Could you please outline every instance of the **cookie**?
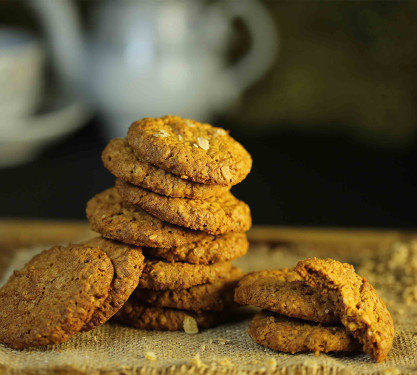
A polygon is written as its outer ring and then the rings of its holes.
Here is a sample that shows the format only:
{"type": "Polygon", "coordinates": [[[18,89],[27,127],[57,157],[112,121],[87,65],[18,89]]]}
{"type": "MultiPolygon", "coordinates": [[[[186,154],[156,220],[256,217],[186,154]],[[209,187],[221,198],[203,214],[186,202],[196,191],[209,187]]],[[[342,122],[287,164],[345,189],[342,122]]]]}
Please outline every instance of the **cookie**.
{"type": "Polygon", "coordinates": [[[196,325],[200,329],[213,327],[223,322],[228,316],[227,312],[220,313],[208,311],[198,313],[189,311],[180,310],[142,305],[136,303],[130,299],[114,317],[114,321],[121,323],[125,325],[139,329],[154,330],[182,331],[187,329],[187,320],[191,319],[195,321],[196,325]]]}
{"type": "Polygon", "coordinates": [[[221,311],[233,304],[233,292],[238,280],[244,275],[238,267],[232,267],[231,271],[225,278],[219,279],[211,283],[194,286],[187,289],[169,290],[158,291],[149,289],[143,289],[137,288],[132,296],[138,304],[149,305],[157,307],[172,308],[184,310],[190,310],[198,312],[206,310],[213,311],[221,311]]]}
{"type": "Polygon", "coordinates": [[[341,323],[335,307],[331,301],[321,296],[320,292],[306,284],[299,274],[292,269],[282,269],[280,270],[266,270],[253,272],[244,276],[240,281],[235,291],[235,301],[240,304],[257,306],[258,307],[291,317],[326,323],[341,323]]]}
{"type": "Polygon", "coordinates": [[[251,170],[252,160],[250,155],[241,144],[236,141],[223,129],[177,116],[165,116],[161,118],[147,118],[134,122],[129,128],[127,138],[129,144],[136,156],[148,162],[185,179],[205,184],[213,184],[225,186],[235,185],[243,180],[251,170]]]}
{"type": "Polygon", "coordinates": [[[35,256],[20,271],[15,271],[8,281],[0,290],[0,342],[13,348],[19,349],[36,346],[62,343],[78,332],[91,318],[95,310],[101,306],[108,294],[114,271],[111,261],[103,251],[96,247],[77,245],[71,245],[67,247],[56,246],[35,256]]]}
{"type": "Polygon", "coordinates": [[[135,247],[118,242],[113,241],[99,237],[86,241],[84,245],[100,248],[109,257],[114,268],[114,272],[113,279],[111,283],[109,293],[102,305],[95,310],[91,319],[83,326],[82,331],[87,331],[101,325],[111,318],[124,304],[137,286],[144,266],[144,257],[139,247],[135,247]]]}
{"type": "Polygon", "coordinates": [[[195,200],[183,198],[178,198],[166,197],[134,185],[128,183],[121,180],[116,180],[116,187],[122,199],[131,203],[137,205],[150,214],[166,222],[195,230],[202,231],[215,235],[223,234],[229,232],[243,232],[248,230],[251,225],[251,219],[250,210],[247,204],[237,199],[229,191],[218,197],[210,197],[204,200],[195,200]]]}
{"type": "Polygon", "coordinates": [[[209,185],[193,182],[188,180],[182,179],[177,176],[136,157],[133,153],[126,139],[117,138],[111,140],[102,153],[102,160],[104,165],[113,175],[122,180],[130,183],[150,190],[165,196],[196,199],[204,199],[213,196],[217,196],[229,191],[231,186],[209,185]]]}
{"type": "Polygon", "coordinates": [[[172,263],[160,260],[152,259],[145,259],[145,266],[137,288],[145,288],[157,290],[162,290],[185,289],[197,285],[214,282],[216,279],[225,277],[229,274],[231,267],[231,262],[216,263],[208,265],[202,264],[192,264],[176,262],[172,263]]]}
{"type": "Polygon", "coordinates": [[[136,246],[161,247],[170,248],[168,247],[184,245],[191,242],[204,240],[209,237],[207,233],[190,230],[166,223],[147,213],[139,207],[123,201],[114,187],[98,194],[88,202],[86,211],[91,229],[99,233],[104,237],[116,240],[136,246]]]}
{"type": "Polygon", "coordinates": [[[249,247],[249,243],[245,234],[243,233],[229,233],[219,236],[209,236],[203,240],[198,242],[191,242],[187,244],[175,247],[167,248],[151,248],[145,247],[142,249],[144,254],[154,257],[162,258],[171,262],[180,261],[196,264],[208,264],[229,261],[245,255],[249,247]]]}
{"type": "Polygon", "coordinates": [[[377,362],[381,362],[385,359],[392,346],[394,335],[394,329],[393,320],[384,302],[380,299],[372,285],[364,278],[356,274],[352,265],[329,259],[315,259],[300,260],[295,269],[310,286],[321,290],[323,295],[334,302],[339,314],[342,323],[346,328],[363,346],[363,350],[374,358],[377,362]]]}
{"type": "Polygon", "coordinates": [[[311,351],[317,354],[321,352],[353,352],[358,350],[360,346],[346,330],[343,326],[327,326],[299,319],[291,318],[265,311],[261,311],[255,315],[250,325],[249,334],[256,343],[274,350],[291,353],[311,351]]]}

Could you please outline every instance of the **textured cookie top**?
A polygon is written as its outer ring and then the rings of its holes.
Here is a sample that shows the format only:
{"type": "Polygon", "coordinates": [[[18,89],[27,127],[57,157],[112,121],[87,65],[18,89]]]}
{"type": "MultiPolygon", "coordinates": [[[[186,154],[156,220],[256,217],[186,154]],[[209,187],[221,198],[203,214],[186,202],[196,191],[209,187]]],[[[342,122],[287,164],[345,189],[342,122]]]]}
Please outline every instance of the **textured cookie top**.
{"type": "Polygon", "coordinates": [[[256,314],[251,323],[249,330],[249,334],[255,342],[275,350],[292,353],[309,351],[317,353],[324,352],[337,352],[339,351],[348,352],[356,351],[361,347],[346,330],[343,326],[327,326],[303,320],[291,318],[280,315],[276,315],[271,312],[263,311],[256,314]]]}
{"type": "Polygon", "coordinates": [[[243,232],[249,229],[251,225],[251,219],[250,210],[247,204],[237,199],[229,191],[220,196],[207,198],[204,200],[195,200],[183,198],[178,198],[166,197],[134,185],[128,183],[117,179],[116,184],[117,190],[123,199],[133,204],[139,205],[142,209],[164,221],[192,229],[206,232],[215,235],[231,232],[243,232]]]}
{"type": "Polygon", "coordinates": [[[197,333],[199,328],[210,328],[222,322],[228,315],[224,313],[220,314],[217,312],[206,311],[198,313],[189,311],[149,306],[150,305],[141,305],[130,299],[115,316],[115,321],[119,322],[128,326],[140,329],[178,331],[182,331],[187,329],[187,320],[193,322],[197,331],[192,333],[197,333]]]}
{"type": "Polygon", "coordinates": [[[190,242],[203,240],[208,234],[183,228],[164,222],[142,210],[139,206],[131,204],[122,200],[115,188],[111,188],[100,193],[93,197],[87,204],[86,214],[92,229],[107,238],[118,240],[122,242],[138,246],[159,247],[166,247],[179,246],[190,242]]]}
{"type": "Polygon", "coordinates": [[[65,341],[80,330],[90,319],[95,309],[101,306],[107,296],[113,276],[113,267],[110,260],[103,251],[96,247],[76,245],[71,245],[65,248],[58,246],[44,251],[33,258],[20,271],[15,271],[8,281],[0,290],[0,342],[17,349],[29,347],[60,343],[65,341]]]}
{"type": "Polygon", "coordinates": [[[216,236],[209,236],[201,241],[188,243],[180,246],[168,248],[150,248],[144,247],[143,250],[144,254],[151,256],[165,259],[172,262],[179,261],[196,264],[208,264],[229,261],[245,255],[249,247],[249,243],[245,234],[243,233],[227,233],[227,234],[216,236]]]}
{"type": "Polygon", "coordinates": [[[223,278],[218,279],[213,282],[195,286],[186,289],[168,290],[154,290],[137,288],[134,294],[134,298],[138,303],[147,304],[158,307],[162,307],[196,311],[202,311],[206,310],[213,311],[221,311],[227,307],[232,305],[233,301],[233,292],[238,280],[243,276],[243,272],[237,267],[232,267],[229,273],[223,278]]]}
{"type": "Polygon", "coordinates": [[[165,116],[161,118],[147,118],[134,122],[129,129],[127,139],[135,155],[153,164],[182,178],[206,184],[216,184],[226,186],[234,185],[242,181],[250,171],[252,164],[252,160],[249,153],[223,129],[177,116],[165,116]]]}
{"type": "Polygon", "coordinates": [[[104,301],[102,305],[95,310],[91,319],[84,326],[82,330],[87,331],[96,327],[104,323],[114,315],[124,304],[137,286],[144,266],[144,257],[140,248],[121,243],[99,237],[90,240],[84,243],[86,245],[100,248],[110,259],[114,268],[114,273],[108,296],[104,301]]]}
{"type": "Polygon", "coordinates": [[[112,174],[121,179],[134,185],[140,186],[166,196],[175,197],[180,197],[196,199],[203,199],[212,196],[220,195],[230,190],[230,186],[209,185],[198,183],[183,179],[177,176],[136,157],[133,153],[126,139],[117,138],[111,140],[102,153],[102,160],[105,166],[112,174]]]}
{"type": "Polygon", "coordinates": [[[253,305],[268,310],[273,311],[291,317],[326,323],[341,323],[334,304],[329,300],[321,296],[320,292],[306,284],[304,280],[292,269],[282,269],[280,270],[265,270],[255,272],[245,275],[238,285],[235,291],[235,301],[241,304],[253,305]]]}
{"type": "Polygon", "coordinates": [[[314,258],[300,261],[295,269],[307,283],[313,287],[321,290],[323,295],[334,302],[339,314],[342,323],[363,346],[364,351],[369,354],[378,362],[384,361],[392,346],[394,335],[394,329],[393,320],[384,302],[380,299],[372,285],[364,278],[356,274],[352,265],[329,259],[320,259],[314,258]]]}
{"type": "Polygon", "coordinates": [[[201,264],[175,263],[170,263],[165,261],[153,259],[146,259],[144,269],[138,285],[139,288],[147,288],[156,290],[177,289],[183,289],[202,284],[214,282],[217,278],[224,278],[229,274],[231,267],[231,262],[218,263],[207,265],[201,264]]]}

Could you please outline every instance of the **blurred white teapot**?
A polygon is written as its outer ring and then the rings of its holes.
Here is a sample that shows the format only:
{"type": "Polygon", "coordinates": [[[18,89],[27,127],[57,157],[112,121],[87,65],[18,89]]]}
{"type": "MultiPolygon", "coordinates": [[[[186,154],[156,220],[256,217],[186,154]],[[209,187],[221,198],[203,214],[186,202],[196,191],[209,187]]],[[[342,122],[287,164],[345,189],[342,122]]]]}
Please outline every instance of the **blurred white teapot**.
{"type": "Polygon", "coordinates": [[[177,114],[200,120],[209,120],[213,112],[221,110],[236,100],[241,92],[261,77],[273,61],[277,51],[278,40],[273,22],[261,4],[254,0],[218,2],[208,6],[201,1],[172,0],[168,1],[107,1],[97,9],[94,29],[87,49],[88,53],[89,70],[86,76],[93,97],[105,119],[109,137],[124,136],[130,123],[136,119],[147,116],[158,116],[166,114],[177,114]],[[232,33],[232,20],[240,18],[246,25],[252,41],[250,49],[243,58],[231,67],[226,67],[225,52],[232,33]]]}
{"type": "Polygon", "coordinates": [[[278,47],[278,41],[276,29],[266,9],[256,0],[221,1],[213,2],[209,5],[201,0],[110,0],[92,3],[94,19],[92,32],[83,40],[74,5],[70,0],[32,0],[31,3],[44,22],[55,56],[55,64],[64,78],[64,85],[75,91],[97,109],[105,121],[108,137],[124,136],[130,123],[140,117],[176,114],[202,120],[209,120],[212,114],[225,108],[238,98],[242,91],[260,78],[274,60],[278,47]],[[245,24],[251,39],[249,51],[236,63],[229,67],[226,66],[226,51],[232,35],[232,22],[238,18],[245,24]]]}

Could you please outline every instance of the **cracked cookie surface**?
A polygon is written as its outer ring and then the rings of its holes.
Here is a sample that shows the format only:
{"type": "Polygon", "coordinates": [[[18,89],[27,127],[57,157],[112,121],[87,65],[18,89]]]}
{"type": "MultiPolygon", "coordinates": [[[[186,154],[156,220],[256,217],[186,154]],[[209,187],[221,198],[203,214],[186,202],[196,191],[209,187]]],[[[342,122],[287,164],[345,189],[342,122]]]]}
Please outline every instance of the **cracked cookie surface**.
{"type": "Polygon", "coordinates": [[[308,284],[314,288],[319,289],[325,297],[334,302],[339,314],[342,323],[346,328],[363,346],[363,350],[370,355],[378,362],[385,360],[392,346],[394,335],[394,329],[393,320],[385,304],[379,297],[376,291],[366,278],[359,276],[355,271],[352,265],[331,259],[322,259],[315,258],[299,261],[295,269],[308,284]]]}
{"type": "Polygon", "coordinates": [[[118,179],[116,182],[116,187],[121,197],[126,201],[139,206],[148,213],[159,218],[160,220],[184,227],[209,233],[215,235],[223,234],[229,232],[245,232],[251,227],[251,219],[250,210],[247,204],[237,199],[229,191],[220,196],[206,198],[205,200],[195,200],[184,198],[178,198],[166,197],[118,179]]]}
{"type": "Polygon", "coordinates": [[[292,353],[311,351],[317,354],[321,352],[353,352],[359,350],[360,346],[346,330],[343,326],[327,326],[299,319],[292,318],[266,311],[262,311],[255,315],[250,325],[249,334],[253,340],[259,344],[274,350],[292,353]]]}
{"type": "Polygon", "coordinates": [[[116,138],[111,140],[102,153],[102,160],[105,167],[114,175],[122,180],[130,183],[150,190],[162,195],[172,197],[198,199],[204,199],[208,197],[220,195],[230,190],[230,186],[209,185],[198,183],[183,179],[178,176],[168,172],[149,163],[135,156],[126,139],[120,138],[116,138]]]}
{"type": "Polygon", "coordinates": [[[190,242],[203,240],[209,236],[207,233],[192,230],[167,223],[149,214],[136,205],[123,201],[115,188],[111,188],[104,191],[93,197],[87,204],[86,212],[91,229],[99,233],[104,237],[116,240],[136,246],[161,247],[166,248],[183,245],[190,242]]]}
{"type": "Polygon", "coordinates": [[[91,318],[95,310],[101,306],[108,294],[114,271],[111,261],[103,251],[96,247],[80,245],[71,245],[67,247],[56,246],[35,256],[20,270],[14,272],[7,282],[0,290],[0,342],[16,349],[62,343],[78,332],[91,318]]]}
{"type": "Polygon", "coordinates": [[[226,186],[234,185],[242,181],[250,171],[252,164],[251,156],[240,143],[235,140],[223,129],[207,124],[188,119],[184,119],[178,116],[166,116],[159,118],[147,118],[134,122],[129,128],[127,138],[130,146],[136,155],[152,164],[183,178],[206,184],[216,184],[226,186]]]}
{"type": "Polygon", "coordinates": [[[266,270],[253,272],[244,276],[235,290],[235,301],[241,304],[246,304],[258,307],[291,317],[326,323],[341,323],[334,305],[331,301],[321,296],[320,291],[311,287],[301,278],[299,274],[292,269],[281,269],[279,270],[266,270]]]}

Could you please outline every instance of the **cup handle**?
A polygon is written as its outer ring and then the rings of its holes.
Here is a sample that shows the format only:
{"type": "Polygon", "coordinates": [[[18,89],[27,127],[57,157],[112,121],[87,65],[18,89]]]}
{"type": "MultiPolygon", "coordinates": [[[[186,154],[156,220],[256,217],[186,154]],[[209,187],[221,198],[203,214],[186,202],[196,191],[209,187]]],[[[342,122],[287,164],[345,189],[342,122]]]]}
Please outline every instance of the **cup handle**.
{"type": "Polygon", "coordinates": [[[238,61],[226,70],[226,74],[235,84],[238,94],[260,79],[266,72],[278,55],[279,47],[279,38],[278,31],[272,18],[265,7],[258,0],[244,0],[240,1],[230,1],[224,2],[226,15],[231,20],[239,17],[247,26],[252,40],[251,46],[248,52],[238,61]]]}

